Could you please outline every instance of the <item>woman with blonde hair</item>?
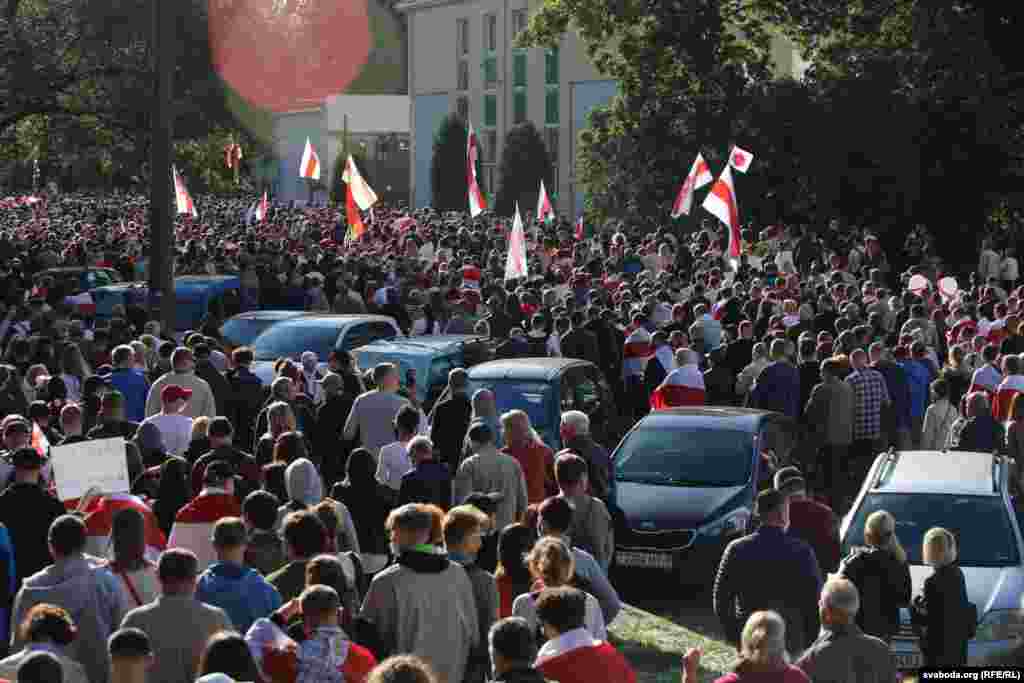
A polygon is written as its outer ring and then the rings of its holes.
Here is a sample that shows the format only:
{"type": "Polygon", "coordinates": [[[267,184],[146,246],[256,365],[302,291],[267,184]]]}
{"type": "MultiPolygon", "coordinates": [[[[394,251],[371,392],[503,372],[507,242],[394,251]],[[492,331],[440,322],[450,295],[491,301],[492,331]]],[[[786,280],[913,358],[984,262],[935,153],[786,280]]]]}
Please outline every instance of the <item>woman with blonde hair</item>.
{"type": "Polygon", "coordinates": [[[856,616],[857,623],[864,632],[877,637],[889,643],[900,627],[899,608],[910,604],[912,587],[907,556],[895,533],[896,525],[894,517],[886,510],[878,510],[868,515],[864,529],[864,547],[858,547],[841,563],[840,574],[851,581],[857,588],[860,596],[860,608],[856,616]]]}
{"type": "Polygon", "coordinates": [[[554,473],[554,452],[544,442],[532,426],[528,414],[521,410],[513,410],[501,415],[501,421],[505,445],[502,452],[515,458],[521,466],[527,485],[528,502],[532,504],[541,502],[547,497],[558,494],[554,473]]]}
{"type": "MultiPolygon", "coordinates": [[[[513,601],[512,616],[524,618],[532,630],[539,633],[539,624],[536,611],[536,602],[541,590],[571,585],[575,571],[574,557],[569,547],[563,540],[552,537],[544,537],[537,542],[527,557],[527,564],[534,580],[533,591],[519,596],[513,601]]],[[[607,640],[606,627],[600,605],[594,596],[587,591],[584,624],[594,639],[607,640]]],[[[543,637],[538,637],[539,641],[543,641],[543,637]]]]}
{"type": "Polygon", "coordinates": [[[925,534],[922,544],[922,555],[923,563],[934,568],[933,573],[925,579],[922,593],[913,599],[912,615],[913,623],[921,629],[920,647],[924,656],[924,667],[952,666],[964,666],[967,662],[967,645],[977,626],[977,614],[975,606],[968,601],[964,576],[957,562],[957,543],[953,533],[944,528],[934,527],[925,534]]]}
{"type": "Polygon", "coordinates": [[[282,401],[278,401],[271,404],[267,410],[267,431],[258,440],[255,455],[258,464],[262,466],[273,462],[274,447],[278,438],[284,433],[297,431],[297,424],[295,414],[289,404],[282,401]]]}
{"type": "MultiPolygon", "coordinates": [[[[731,672],[715,680],[715,683],[739,683],[745,681],[756,681],[760,683],[810,683],[810,678],[801,670],[790,663],[790,657],[786,650],[786,628],[784,619],[775,611],[757,611],[750,615],[742,631],[738,659],[731,672]]],[[[702,651],[692,647],[683,658],[681,683],[697,683],[699,662],[702,651]]]]}
{"type": "Polygon", "coordinates": [[[209,432],[210,418],[206,416],[200,416],[193,420],[190,440],[189,445],[183,456],[190,464],[194,464],[203,455],[211,450],[209,438],[209,432]]]}

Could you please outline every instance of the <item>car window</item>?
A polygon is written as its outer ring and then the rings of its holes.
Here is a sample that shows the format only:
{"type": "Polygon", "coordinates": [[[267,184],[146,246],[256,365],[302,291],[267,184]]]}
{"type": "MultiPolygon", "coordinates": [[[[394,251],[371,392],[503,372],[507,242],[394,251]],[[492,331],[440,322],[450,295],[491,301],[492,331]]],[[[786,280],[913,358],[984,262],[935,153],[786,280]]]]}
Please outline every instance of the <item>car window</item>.
{"type": "Polygon", "coordinates": [[[359,323],[351,326],[347,329],[341,342],[340,349],[348,351],[364,346],[370,343],[371,339],[369,324],[365,323],[359,323]]]}
{"type": "Polygon", "coordinates": [[[369,334],[371,342],[381,339],[390,339],[395,337],[396,333],[392,325],[386,322],[378,322],[369,322],[369,334]]]}
{"type": "Polygon", "coordinates": [[[98,270],[96,271],[90,271],[90,275],[94,276],[94,286],[107,286],[115,283],[107,272],[102,270],[98,270]]]}
{"type": "Polygon", "coordinates": [[[863,545],[865,521],[869,515],[878,510],[887,510],[896,519],[896,535],[912,564],[922,564],[922,543],[925,533],[933,527],[942,527],[951,531],[957,539],[958,551],[958,562],[961,566],[998,567],[1015,565],[1019,563],[1017,545],[1009,519],[1009,514],[1000,497],[940,494],[886,493],[869,493],[852,520],[844,537],[844,552],[855,546],[863,545]]]}
{"type": "Polygon", "coordinates": [[[339,333],[337,324],[314,325],[310,324],[294,325],[283,323],[271,327],[255,339],[252,344],[256,360],[273,361],[280,357],[297,358],[306,350],[315,352],[321,360],[326,359],[335,348],[339,333]]]}
{"type": "Polygon", "coordinates": [[[257,336],[273,325],[274,321],[243,318],[234,318],[226,321],[220,329],[221,336],[232,346],[242,346],[250,344],[257,336]]]}
{"type": "Polygon", "coordinates": [[[706,428],[671,429],[646,427],[642,426],[629,434],[620,447],[615,462],[615,481],[666,485],[715,486],[738,486],[749,482],[753,463],[752,435],[745,432],[706,428]]]}
{"type": "Polygon", "coordinates": [[[553,395],[552,387],[545,383],[534,382],[494,381],[483,380],[471,382],[470,397],[477,389],[488,388],[494,393],[498,415],[516,409],[526,412],[533,428],[544,436],[546,442],[550,444],[545,435],[552,433],[553,425],[550,424],[550,412],[553,395]]]}

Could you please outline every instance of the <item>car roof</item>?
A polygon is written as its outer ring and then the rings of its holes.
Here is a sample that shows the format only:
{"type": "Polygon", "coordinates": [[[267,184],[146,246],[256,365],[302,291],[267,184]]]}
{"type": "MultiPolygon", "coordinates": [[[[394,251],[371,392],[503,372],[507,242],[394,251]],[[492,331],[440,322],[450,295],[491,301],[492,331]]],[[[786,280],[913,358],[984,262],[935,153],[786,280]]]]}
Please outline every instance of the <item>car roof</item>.
{"type": "Polygon", "coordinates": [[[781,416],[781,414],[763,410],[738,407],[706,407],[681,407],[652,411],[639,422],[636,428],[671,428],[720,426],[743,431],[754,431],[766,417],[774,415],[781,416]]]}
{"type": "Polygon", "coordinates": [[[593,366],[590,362],[584,360],[558,357],[537,357],[531,358],[506,359],[486,362],[469,369],[469,380],[496,380],[503,379],[526,380],[549,380],[558,376],[569,368],[579,366],[593,366]]]}
{"type": "MultiPolygon", "coordinates": [[[[875,470],[877,481],[871,489],[876,492],[897,493],[924,493],[999,496],[1000,492],[994,472],[996,457],[989,453],[957,451],[905,451],[892,454],[883,454],[878,457],[882,471],[875,470]],[[886,467],[886,458],[894,462],[894,466],[886,467]]],[[[1003,463],[1003,459],[999,457],[998,462],[1003,463]]]]}
{"type": "Polygon", "coordinates": [[[442,335],[427,335],[389,339],[376,340],[355,350],[355,352],[363,351],[377,353],[404,352],[414,352],[421,351],[427,353],[445,352],[457,350],[462,344],[481,341],[486,338],[475,335],[464,335],[444,334],[442,335]]]}
{"type": "Polygon", "coordinates": [[[257,310],[237,314],[228,319],[226,322],[233,320],[284,320],[297,317],[308,316],[309,314],[303,311],[287,310],[257,310]]]}
{"type": "Polygon", "coordinates": [[[296,327],[320,327],[332,325],[340,329],[354,323],[367,322],[386,322],[395,323],[392,317],[381,315],[339,314],[321,314],[317,315],[306,315],[285,319],[274,329],[281,326],[296,327]]]}

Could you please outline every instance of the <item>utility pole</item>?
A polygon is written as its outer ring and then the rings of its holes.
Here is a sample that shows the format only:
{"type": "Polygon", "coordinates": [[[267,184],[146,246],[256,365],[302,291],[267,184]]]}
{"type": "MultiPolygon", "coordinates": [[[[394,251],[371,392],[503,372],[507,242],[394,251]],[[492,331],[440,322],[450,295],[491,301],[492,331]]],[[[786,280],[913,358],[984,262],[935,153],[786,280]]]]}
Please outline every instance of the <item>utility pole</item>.
{"type": "Polygon", "coordinates": [[[152,21],[151,48],[155,78],[155,89],[152,113],[150,214],[151,235],[149,261],[149,312],[160,321],[164,333],[173,334],[175,327],[175,306],[173,282],[174,242],[174,215],[172,211],[171,162],[173,125],[172,104],[173,77],[175,66],[175,0],[152,0],[152,21]]]}

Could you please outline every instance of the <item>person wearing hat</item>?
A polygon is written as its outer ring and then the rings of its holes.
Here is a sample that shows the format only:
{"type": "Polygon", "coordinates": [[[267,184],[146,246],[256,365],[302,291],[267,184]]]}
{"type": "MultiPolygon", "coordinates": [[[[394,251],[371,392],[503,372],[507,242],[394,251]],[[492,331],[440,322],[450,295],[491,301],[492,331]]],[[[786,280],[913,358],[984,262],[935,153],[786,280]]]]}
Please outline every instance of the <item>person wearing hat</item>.
{"type": "Polygon", "coordinates": [[[199,560],[200,570],[204,570],[216,560],[216,554],[211,540],[213,527],[218,520],[224,517],[241,517],[241,506],[235,495],[235,471],[228,462],[220,460],[207,464],[203,478],[203,488],[193,500],[178,511],[168,541],[168,548],[184,548],[190,550],[199,560]]]}
{"type": "Polygon", "coordinates": [[[729,643],[739,645],[742,628],[750,614],[763,610],[775,610],[786,621],[787,652],[800,652],[811,643],[818,631],[817,605],[822,583],[822,575],[813,550],[806,542],[785,532],[789,522],[788,500],[782,492],[770,489],[759,493],[755,508],[762,524],[754,533],[734,540],[726,547],[719,565],[713,588],[714,609],[729,643]],[[786,577],[786,581],[765,581],[767,576],[786,577]]]}
{"type": "Polygon", "coordinates": [[[145,632],[137,628],[122,628],[114,633],[108,640],[107,648],[111,663],[111,672],[110,679],[111,683],[146,683],[148,670],[152,668],[155,659],[149,639],[145,632]]]}
{"type": "Polygon", "coordinates": [[[103,394],[100,404],[100,411],[98,417],[98,424],[87,433],[90,440],[103,439],[121,437],[125,439],[131,439],[138,429],[139,423],[125,419],[125,402],[124,395],[116,389],[103,394]]]}
{"type": "Polygon", "coordinates": [[[807,495],[806,481],[799,469],[792,466],[780,468],[775,474],[773,483],[776,490],[786,495],[789,505],[789,523],[788,532],[805,541],[814,551],[823,576],[836,570],[840,561],[839,519],[832,509],[807,495]]]}
{"type": "Polygon", "coordinates": [[[146,415],[153,416],[160,412],[162,406],[163,390],[165,386],[175,385],[187,390],[191,399],[185,409],[185,415],[192,418],[204,416],[213,418],[217,413],[215,398],[209,384],[195,374],[195,359],[192,351],[184,347],[176,348],[171,357],[171,371],[162,376],[152,384],[146,403],[146,415]]]}
{"type": "Polygon", "coordinates": [[[187,404],[193,396],[192,390],[175,384],[169,384],[162,387],[161,392],[161,412],[146,419],[142,424],[154,424],[160,431],[162,438],[164,449],[173,455],[180,456],[188,449],[191,440],[193,419],[182,414],[187,404]]]}

